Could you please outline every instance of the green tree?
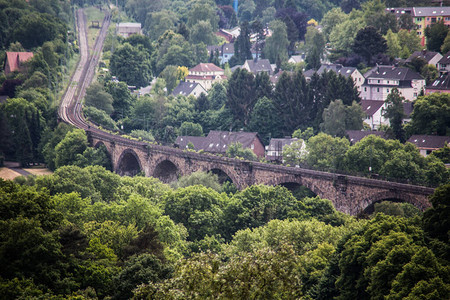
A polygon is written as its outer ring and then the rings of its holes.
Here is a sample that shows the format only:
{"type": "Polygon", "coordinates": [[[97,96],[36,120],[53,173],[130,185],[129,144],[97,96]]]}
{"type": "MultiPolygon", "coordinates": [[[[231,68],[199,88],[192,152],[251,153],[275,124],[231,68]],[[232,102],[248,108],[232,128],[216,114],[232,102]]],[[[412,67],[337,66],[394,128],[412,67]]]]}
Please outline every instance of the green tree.
{"type": "Polygon", "coordinates": [[[131,108],[135,100],[135,97],[133,97],[125,82],[117,82],[109,81],[105,83],[105,90],[112,96],[113,100],[112,104],[114,111],[112,117],[116,120],[120,118],[122,119],[126,117],[130,114],[131,108]]]}
{"type": "Polygon", "coordinates": [[[330,42],[333,49],[333,57],[340,58],[338,57],[349,55],[354,44],[354,40],[356,36],[360,29],[364,28],[364,23],[359,19],[350,19],[336,25],[332,30],[329,36],[330,42]]]}
{"type": "Polygon", "coordinates": [[[264,49],[264,53],[265,57],[269,59],[271,63],[275,63],[279,61],[282,62],[287,60],[288,56],[287,49],[289,42],[287,36],[287,28],[283,21],[277,20],[273,20],[269,26],[273,32],[272,36],[268,37],[266,40],[266,44],[264,49]]]}
{"type": "Polygon", "coordinates": [[[264,144],[268,144],[271,137],[281,136],[280,128],[281,124],[279,119],[275,113],[274,115],[275,107],[273,101],[267,97],[263,97],[258,99],[256,103],[250,116],[248,127],[249,131],[257,132],[261,138],[264,144]]]}
{"type": "Polygon", "coordinates": [[[242,64],[248,59],[252,58],[251,50],[250,35],[250,30],[248,22],[244,22],[240,24],[241,31],[234,44],[234,55],[230,61],[230,66],[239,65],[237,64],[242,64]]]}
{"type": "Polygon", "coordinates": [[[79,129],[75,129],[74,131],[68,132],[64,138],[55,146],[55,165],[57,168],[65,165],[69,165],[73,164],[76,160],[78,154],[82,154],[86,150],[87,146],[87,138],[86,134],[83,130],[79,129]]]}
{"type": "Polygon", "coordinates": [[[337,136],[342,137],[345,135],[346,125],[345,127],[346,115],[346,108],[344,104],[343,104],[341,100],[335,100],[337,101],[332,101],[328,107],[324,109],[323,114],[323,120],[324,122],[320,124],[321,131],[325,133],[336,137],[337,136]]]}
{"type": "Polygon", "coordinates": [[[256,93],[256,87],[255,76],[251,73],[244,69],[237,69],[232,75],[228,82],[227,97],[227,101],[226,105],[230,108],[234,115],[234,119],[244,126],[248,126],[249,121],[250,117],[253,107],[258,99],[256,93]]]}
{"type": "Polygon", "coordinates": [[[426,37],[426,41],[427,47],[428,50],[433,51],[439,52],[449,31],[449,30],[444,24],[443,20],[440,21],[426,28],[425,29],[424,33],[426,37]]]}
{"type": "Polygon", "coordinates": [[[231,199],[224,211],[224,224],[223,226],[224,236],[229,239],[239,230],[256,228],[264,225],[271,220],[276,219],[280,220],[288,218],[289,213],[295,209],[296,200],[286,188],[281,186],[272,187],[260,185],[253,185],[240,192],[236,193],[231,199]]]}
{"type": "Polygon", "coordinates": [[[332,170],[338,170],[344,168],[343,159],[346,153],[350,146],[349,141],[345,138],[333,137],[324,133],[319,133],[319,134],[309,139],[307,144],[307,148],[308,154],[306,158],[306,161],[308,165],[318,168],[332,170]]]}
{"type": "Polygon", "coordinates": [[[116,292],[115,296],[118,299],[132,298],[133,294],[132,291],[138,286],[142,284],[147,284],[153,282],[157,282],[166,279],[171,275],[172,271],[171,267],[152,254],[147,254],[145,253],[138,256],[134,256],[127,260],[122,271],[117,276],[115,280],[116,288],[116,292]]]}
{"type": "Polygon", "coordinates": [[[175,24],[178,24],[179,18],[175,12],[167,10],[163,10],[161,11],[156,11],[148,14],[146,18],[144,30],[149,36],[152,41],[157,40],[165,31],[170,30],[175,30],[175,24]]]}
{"type": "Polygon", "coordinates": [[[181,177],[170,185],[175,189],[180,188],[184,188],[189,186],[200,185],[214,190],[221,193],[222,188],[219,182],[218,175],[208,172],[209,173],[198,171],[181,177]]]}
{"type": "Polygon", "coordinates": [[[118,130],[118,128],[115,122],[114,121],[104,110],[98,109],[92,106],[86,106],[83,110],[83,112],[88,120],[93,122],[107,129],[114,130],[118,130]]]}
{"type": "Polygon", "coordinates": [[[163,78],[165,81],[167,90],[167,94],[171,94],[173,90],[179,83],[179,81],[177,77],[177,72],[178,66],[169,65],[164,68],[164,70],[160,73],[159,77],[163,78]]]}
{"type": "Polygon", "coordinates": [[[448,117],[450,113],[450,95],[443,93],[434,93],[429,95],[420,97],[415,101],[413,112],[411,116],[411,122],[407,126],[407,130],[412,134],[427,134],[448,135],[450,126],[450,121],[448,117]]]}
{"type": "Polygon", "coordinates": [[[402,47],[401,56],[401,57],[406,59],[408,57],[415,51],[418,51],[422,49],[422,47],[420,43],[420,38],[421,37],[417,36],[416,32],[412,30],[410,31],[402,29],[398,33],[398,37],[400,44],[401,49],[402,47]]]}
{"type": "Polygon", "coordinates": [[[254,161],[258,160],[256,155],[251,149],[247,148],[244,149],[241,143],[237,142],[235,143],[231,143],[228,147],[226,151],[226,155],[229,157],[233,158],[240,157],[246,160],[254,161]]]}
{"type": "Polygon", "coordinates": [[[403,119],[405,116],[403,109],[404,98],[399,92],[397,88],[393,88],[387,97],[385,101],[386,108],[384,112],[383,116],[389,119],[390,127],[392,131],[393,137],[401,141],[401,142],[405,142],[405,132],[403,128],[403,119]]]}
{"type": "Polygon", "coordinates": [[[370,64],[373,56],[380,53],[385,53],[387,49],[386,41],[379,32],[373,26],[368,26],[358,31],[355,37],[354,43],[352,49],[355,53],[360,55],[365,58],[367,63],[370,64]]]}
{"type": "Polygon", "coordinates": [[[391,31],[393,30],[388,30],[387,34],[383,37],[386,39],[387,50],[386,52],[390,57],[395,58],[400,57],[402,49],[398,38],[398,34],[397,34],[391,31]]]}
{"type": "Polygon", "coordinates": [[[341,9],[341,8],[337,7],[330,10],[324,15],[322,21],[321,19],[321,24],[323,27],[323,32],[327,40],[329,38],[330,34],[334,28],[336,26],[344,22],[348,19],[348,15],[344,13],[341,9]]]}
{"type": "Polygon", "coordinates": [[[194,25],[191,29],[190,34],[190,42],[196,44],[202,43],[206,45],[212,45],[216,44],[217,39],[215,35],[209,22],[207,21],[200,21],[194,25]]]}
{"type": "Polygon", "coordinates": [[[203,136],[203,130],[200,124],[189,122],[183,122],[181,125],[179,130],[181,135],[190,136],[203,136]]]}
{"type": "Polygon", "coordinates": [[[108,114],[112,114],[113,110],[114,110],[112,105],[113,101],[113,97],[108,93],[104,90],[102,85],[98,83],[92,83],[86,90],[85,104],[88,106],[92,106],[96,108],[104,111],[108,114]]]}
{"type": "Polygon", "coordinates": [[[301,139],[291,143],[290,145],[285,145],[282,150],[283,156],[283,162],[290,165],[294,166],[299,165],[303,162],[305,161],[307,154],[306,147],[306,143],[302,140],[301,139]]]}
{"type": "Polygon", "coordinates": [[[138,87],[147,86],[151,79],[151,67],[149,53],[141,46],[133,46],[128,43],[124,43],[115,50],[111,57],[110,69],[112,74],[117,76],[120,81],[123,81],[130,85],[134,85],[138,87]]]}
{"type": "Polygon", "coordinates": [[[189,234],[189,240],[193,241],[202,239],[207,235],[212,235],[216,233],[221,223],[226,196],[223,193],[222,195],[211,189],[197,185],[179,189],[168,194],[164,201],[165,205],[165,213],[169,215],[172,220],[178,223],[182,223],[186,227],[189,234]]]}

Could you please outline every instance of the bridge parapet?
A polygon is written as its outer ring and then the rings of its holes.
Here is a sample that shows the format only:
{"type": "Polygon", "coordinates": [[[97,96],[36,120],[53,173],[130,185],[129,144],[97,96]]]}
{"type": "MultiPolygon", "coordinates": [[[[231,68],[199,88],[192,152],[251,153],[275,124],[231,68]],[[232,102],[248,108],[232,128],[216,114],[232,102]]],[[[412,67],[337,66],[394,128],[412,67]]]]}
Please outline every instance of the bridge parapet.
{"type": "Polygon", "coordinates": [[[100,142],[104,144],[110,153],[115,171],[120,174],[131,174],[136,170],[123,170],[127,163],[141,169],[148,176],[154,176],[166,181],[197,171],[210,171],[214,169],[219,169],[228,176],[239,189],[255,184],[276,185],[286,183],[294,183],[305,186],[321,197],[331,200],[337,210],[350,214],[355,215],[363,211],[375,202],[390,199],[394,199],[411,203],[421,209],[425,209],[430,206],[428,196],[432,194],[435,189],[426,187],[334,173],[248,161],[202,153],[192,152],[180,149],[131,140],[118,136],[113,136],[102,132],[88,131],[89,141],[94,145],[100,142]],[[123,158],[125,153],[129,153],[126,162],[123,158]]]}

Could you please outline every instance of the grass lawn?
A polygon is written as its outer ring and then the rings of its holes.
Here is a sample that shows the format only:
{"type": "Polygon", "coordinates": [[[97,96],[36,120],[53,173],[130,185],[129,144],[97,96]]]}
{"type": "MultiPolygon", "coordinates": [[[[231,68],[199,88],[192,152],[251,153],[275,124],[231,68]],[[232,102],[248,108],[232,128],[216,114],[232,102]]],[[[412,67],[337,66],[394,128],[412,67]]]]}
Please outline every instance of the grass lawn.
{"type": "Polygon", "coordinates": [[[89,7],[85,9],[85,13],[87,18],[88,34],[88,43],[90,51],[91,53],[95,42],[95,41],[97,37],[100,30],[100,27],[99,28],[92,27],[92,21],[98,21],[100,26],[103,20],[104,16],[104,11],[100,11],[98,8],[94,7],[89,7]]]}

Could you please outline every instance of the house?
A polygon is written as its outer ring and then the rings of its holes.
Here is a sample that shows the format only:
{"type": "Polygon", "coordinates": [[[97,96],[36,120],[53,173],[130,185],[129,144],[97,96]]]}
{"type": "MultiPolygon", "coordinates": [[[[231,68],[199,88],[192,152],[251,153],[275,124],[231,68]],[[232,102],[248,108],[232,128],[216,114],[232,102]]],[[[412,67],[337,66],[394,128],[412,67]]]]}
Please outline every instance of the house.
{"type": "Polygon", "coordinates": [[[360,104],[362,109],[366,116],[363,122],[369,125],[372,130],[376,130],[382,125],[389,125],[389,121],[383,116],[384,108],[385,110],[385,105],[384,101],[374,100],[361,100],[360,104]]]}
{"type": "Polygon", "coordinates": [[[231,43],[234,39],[233,35],[225,30],[223,29],[221,29],[217,32],[215,32],[215,35],[222,38],[226,40],[227,43],[231,43]]]}
{"type": "Polygon", "coordinates": [[[388,139],[385,132],[381,131],[374,131],[350,130],[346,130],[346,135],[351,145],[353,145],[357,143],[363,139],[364,138],[370,135],[374,135],[380,137],[384,139],[388,139]]]}
{"type": "Polygon", "coordinates": [[[430,26],[438,22],[443,21],[445,26],[450,27],[450,7],[444,7],[408,7],[390,8],[386,8],[386,11],[395,14],[399,18],[403,14],[410,14],[416,27],[417,34],[421,39],[421,43],[423,47],[426,43],[425,34],[425,29],[430,26]]]}
{"type": "Polygon", "coordinates": [[[425,88],[425,79],[418,73],[408,68],[391,66],[376,66],[364,74],[365,80],[361,87],[360,95],[362,99],[369,100],[377,100],[384,101],[393,88],[397,88],[401,95],[407,100],[412,101],[416,99],[421,91],[425,88]]]}
{"type": "MultiPolygon", "coordinates": [[[[386,108],[386,105],[384,101],[374,100],[361,100],[360,104],[362,109],[366,116],[363,122],[370,126],[371,130],[375,130],[379,129],[383,125],[391,125],[388,119],[383,116],[384,112],[386,108]]],[[[410,121],[410,117],[413,111],[413,102],[403,102],[403,106],[404,116],[403,123],[407,123],[410,121]]]]}
{"type": "Polygon", "coordinates": [[[427,63],[432,65],[438,68],[438,63],[442,58],[443,57],[440,53],[426,50],[421,50],[423,51],[416,51],[407,59],[406,59],[405,63],[409,63],[415,58],[420,58],[424,59],[427,63]]]}
{"type": "Polygon", "coordinates": [[[440,73],[441,74],[445,74],[449,72],[450,70],[450,52],[449,50],[438,62],[437,70],[438,69],[440,73]]]}
{"type": "Polygon", "coordinates": [[[4,66],[4,71],[5,75],[7,75],[14,72],[23,72],[25,71],[25,67],[24,63],[32,58],[33,58],[34,54],[31,52],[6,52],[6,56],[4,66]]]}
{"type": "Polygon", "coordinates": [[[208,46],[207,48],[209,55],[215,55],[216,51],[217,51],[219,55],[218,57],[220,61],[221,66],[222,65],[228,62],[234,55],[234,43],[226,43],[220,46],[212,45],[214,46],[208,46]]]}
{"type": "Polygon", "coordinates": [[[188,74],[185,78],[185,81],[189,83],[199,83],[207,92],[211,88],[213,83],[222,81],[226,78],[224,74],[224,70],[211,63],[201,63],[196,66],[188,70],[188,74]]]}
{"type": "Polygon", "coordinates": [[[176,140],[176,144],[181,149],[188,149],[189,142],[194,146],[194,150],[203,150],[207,152],[221,154],[225,154],[229,146],[233,143],[241,143],[244,149],[247,148],[252,150],[258,158],[264,157],[265,153],[264,146],[257,133],[253,132],[246,132],[210,131],[206,137],[178,136],[176,140]]]}
{"type": "Polygon", "coordinates": [[[276,85],[279,79],[284,72],[288,72],[287,71],[283,71],[281,70],[277,73],[269,76],[269,79],[273,85],[274,86],[276,85]]]}
{"type": "Polygon", "coordinates": [[[179,83],[179,84],[173,91],[172,93],[175,97],[180,95],[184,96],[188,96],[193,95],[191,96],[199,97],[201,93],[203,93],[207,96],[207,92],[199,83],[187,82],[183,82],[183,81],[179,83]]]}
{"type": "Polygon", "coordinates": [[[270,161],[282,162],[283,158],[283,148],[287,145],[291,145],[293,142],[298,140],[297,138],[293,138],[287,137],[285,138],[272,138],[270,141],[268,146],[266,146],[266,158],[269,162],[270,161]]]}
{"type": "Polygon", "coordinates": [[[237,26],[236,27],[229,29],[220,29],[220,32],[231,36],[232,40],[236,39],[240,34],[241,29],[239,28],[241,27],[237,26]]]}
{"type": "Polygon", "coordinates": [[[305,56],[303,55],[294,55],[289,58],[288,63],[292,63],[295,64],[299,63],[304,62],[305,56]]]}
{"type": "Polygon", "coordinates": [[[256,75],[258,73],[263,72],[267,72],[270,77],[275,70],[275,66],[271,65],[269,60],[267,59],[260,59],[258,60],[246,60],[244,64],[243,64],[241,68],[245,69],[250,72],[256,75]]]}
{"type": "Polygon", "coordinates": [[[326,71],[332,71],[339,75],[341,75],[347,78],[350,77],[353,79],[354,83],[360,93],[361,91],[361,87],[365,80],[364,76],[359,72],[357,68],[351,67],[345,67],[340,64],[322,64],[320,68],[316,71],[312,70],[305,71],[303,74],[306,80],[309,82],[314,73],[321,75],[326,71]]]}
{"type": "Polygon", "coordinates": [[[428,86],[426,86],[426,90],[425,92],[427,95],[435,92],[442,93],[450,93],[450,73],[446,73],[446,74],[441,75],[432,83],[428,86]]]}
{"type": "Polygon", "coordinates": [[[415,145],[419,150],[421,155],[425,156],[425,157],[431,153],[433,151],[437,150],[446,146],[450,146],[450,137],[448,136],[421,135],[413,135],[406,141],[415,145]]]}
{"type": "Polygon", "coordinates": [[[120,23],[116,24],[116,35],[119,35],[125,38],[127,38],[132,35],[135,34],[142,34],[141,23],[120,23]]]}

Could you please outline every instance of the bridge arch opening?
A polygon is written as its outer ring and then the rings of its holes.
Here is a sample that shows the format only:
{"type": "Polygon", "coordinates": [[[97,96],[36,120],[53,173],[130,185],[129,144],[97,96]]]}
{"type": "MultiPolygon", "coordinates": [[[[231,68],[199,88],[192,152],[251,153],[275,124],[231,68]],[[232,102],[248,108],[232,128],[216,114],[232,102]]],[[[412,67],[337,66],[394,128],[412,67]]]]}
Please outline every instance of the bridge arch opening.
{"type": "Polygon", "coordinates": [[[304,198],[307,197],[313,197],[317,196],[317,194],[307,187],[297,182],[283,182],[277,185],[285,187],[292,193],[295,198],[299,200],[304,198]]]}
{"type": "Polygon", "coordinates": [[[169,183],[177,180],[178,178],[178,174],[179,172],[177,167],[174,163],[169,160],[164,160],[157,165],[153,174],[153,177],[160,179],[161,181],[165,183],[169,183]]]}
{"type": "Polygon", "coordinates": [[[119,159],[119,161],[116,173],[122,176],[134,176],[141,172],[142,170],[141,164],[137,155],[133,150],[129,149],[128,149],[123,152],[122,153],[119,159]]]}
{"type": "Polygon", "coordinates": [[[394,215],[401,212],[401,210],[405,209],[409,211],[414,209],[409,207],[407,204],[418,209],[419,212],[422,208],[414,201],[416,200],[411,197],[404,194],[393,192],[383,192],[371,196],[371,197],[364,199],[363,204],[364,202],[365,206],[360,214],[363,215],[370,215],[374,213],[377,205],[381,204],[384,206],[377,208],[382,211],[384,210],[394,215]]]}
{"type": "Polygon", "coordinates": [[[226,172],[221,169],[217,168],[214,168],[208,171],[208,172],[218,176],[218,179],[220,184],[224,184],[226,182],[233,183],[232,179],[230,177],[226,172]]]}

